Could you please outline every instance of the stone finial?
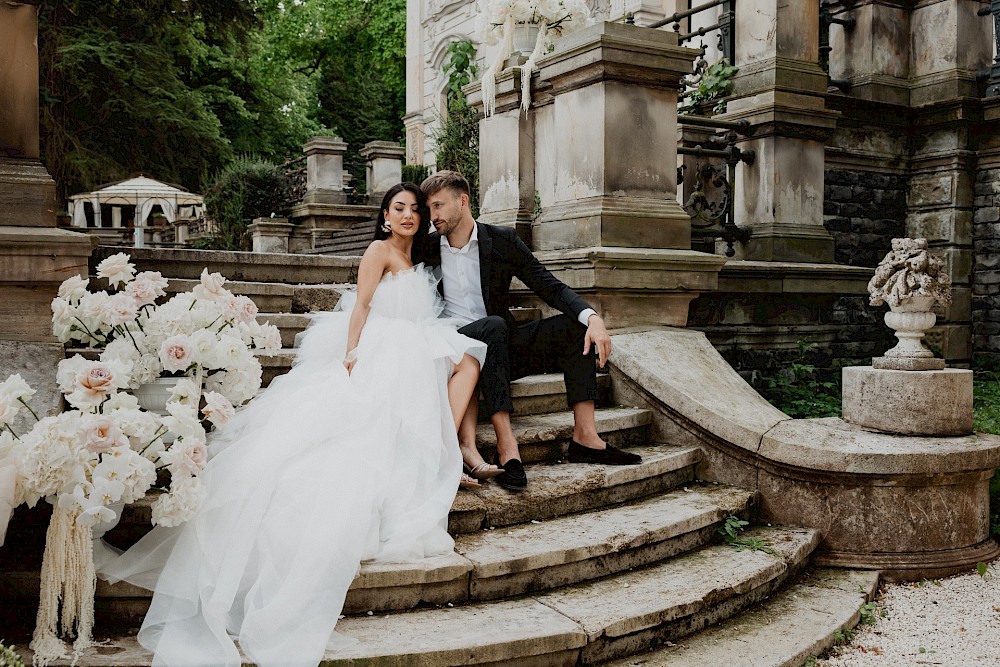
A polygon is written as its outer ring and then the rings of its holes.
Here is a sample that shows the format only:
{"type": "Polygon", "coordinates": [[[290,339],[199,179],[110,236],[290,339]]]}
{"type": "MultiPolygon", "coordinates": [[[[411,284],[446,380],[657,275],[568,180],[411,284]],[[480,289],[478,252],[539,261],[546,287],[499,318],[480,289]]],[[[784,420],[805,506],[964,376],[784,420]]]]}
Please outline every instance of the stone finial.
{"type": "Polygon", "coordinates": [[[945,305],[951,304],[951,279],[941,259],[929,253],[927,239],[896,238],[892,240],[892,249],[877,267],[868,287],[871,305],[889,304],[890,310],[885,316],[885,324],[894,330],[899,343],[882,357],[873,358],[874,369],[926,371],[944,369],[944,360],[934,358],[933,352],[923,344],[924,331],[935,325],[936,315],[930,311],[935,301],[945,305]]]}
{"type": "Polygon", "coordinates": [[[892,240],[892,249],[879,264],[868,286],[871,306],[886,303],[894,310],[910,302],[916,297],[932,297],[928,304],[928,310],[935,300],[943,305],[951,304],[951,279],[942,260],[928,252],[928,243],[926,239],[897,238],[892,240]]]}

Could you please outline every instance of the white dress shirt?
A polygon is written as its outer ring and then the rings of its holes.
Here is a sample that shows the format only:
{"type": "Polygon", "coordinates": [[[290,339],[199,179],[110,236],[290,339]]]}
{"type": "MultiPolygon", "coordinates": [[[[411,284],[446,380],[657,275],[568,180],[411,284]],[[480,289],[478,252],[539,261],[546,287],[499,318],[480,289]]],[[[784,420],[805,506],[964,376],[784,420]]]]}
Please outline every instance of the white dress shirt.
{"type": "MultiPolygon", "coordinates": [[[[441,272],[444,290],[445,316],[459,320],[464,325],[486,317],[487,313],[483,297],[481,279],[478,234],[478,224],[475,224],[469,242],[461,248],[453,248],[444,235],[440,235],[441,255],[441,272]]],[[[580,313],[578,319],[582,325],[587,326],[589,317],[598,313],[593,309],[587,308],[580,313]]]]}

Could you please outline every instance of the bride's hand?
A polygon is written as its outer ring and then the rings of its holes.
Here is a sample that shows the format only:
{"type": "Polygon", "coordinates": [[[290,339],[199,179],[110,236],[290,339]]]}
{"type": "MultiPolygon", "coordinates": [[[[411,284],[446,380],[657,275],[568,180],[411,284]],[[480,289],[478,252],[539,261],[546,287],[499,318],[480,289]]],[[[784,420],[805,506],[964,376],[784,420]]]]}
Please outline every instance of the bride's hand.
{"type": "Polygon", "coordinates": [[[357,362],[357,352],[356,347],[345,354],[343,364],[349,375],[350,375],[353,369],[357,362]]]}

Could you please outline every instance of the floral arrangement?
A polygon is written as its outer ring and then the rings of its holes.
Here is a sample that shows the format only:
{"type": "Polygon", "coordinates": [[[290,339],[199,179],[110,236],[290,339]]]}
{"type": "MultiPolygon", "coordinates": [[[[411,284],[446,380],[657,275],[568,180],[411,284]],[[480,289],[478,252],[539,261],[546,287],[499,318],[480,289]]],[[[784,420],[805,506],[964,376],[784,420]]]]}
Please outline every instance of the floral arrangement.
{"type": "Polygon", "coordinates": [[[536,62],[551,46],[553,38],[579,29],[591,24],[591,14],[585,0],[481,0],[479,33],[483,43],[500,45],[494,64],[485,72],[482,82],[485,116],[490,116],[495,110],[495,78],[507,58],[512,54],[515,24],[537,25],[539,30],[534,48],[527,61],[521,67],[521,107],[526,111],[530,105],[530,78],[536,62]]]}
{"type": "MultiPolygon", "coordinates": [[[[235,296],[224,287],[226,279],[218,273],[201,272],[201,283],[190,292],[177,294],[160,306],[155,305],[156,299],[165,295],[167,281],[157,272],[136,273],[126,254],[120,253],[104,259],[98,266],[96,275],[121,289],[115,293],[87,291],[88,280],[77,277],[65,281],[52,303],[54,335],[63,343],[76,340],[90,346],[103,345],[102,362],[120,362],[127,370],[132,390],[165,374],[201,375],[206,387],[236,405],[244,403],[256,394],[261,382],[261,367],[252,350],[269,355],[281,347],[280,334],[275,326],[256,322],[258,311],[253,301],[245,296],[235,296]]],[[[212,405],[222,405],[216,396],[211,396],[212,405]]]]}
{"type": "Polygon", "coordinates": [[[887,254],[876,268],[875,273],[868,286],[871,306],[888,303],[893,309],[909,301],[912,297],[925,296],[933,297],[938,302],[944,305],[951,304],[951,280],[947,269],[942,260],[929,252],[927,239],[896,238],[891,241],[892,250],[887,254]]]}
{"type": "Polygon", "coordinates": [[[39,419],[27,401],[36,393],[19,374],[0,382],[0,545],[12,508],[24,502],[32,507],[43,497],[54,506],[43,555],[41,598],[32,648],[40,665],[67,655],[57,632],[61,599],[63,633],[76,634],[75,651],[91,646],[94,594],[93,527],[113,524],[121,507],[144,496],[156,484],[159,470],[169,471],[169,480],[152,507],[152,522],[161,526],[176,526],[193,516],[205,496],[198,476],[208,459],[206,423],[223,426],[235,415],[235,408],[256,394],[261,384],[261,367],[252,350],[267,353],[280,348],[280,334],[273,325],[256,323],[257,310],[251,300],[230,294],[221,275],[203,272],[200,285],[157,306],[156,299],[165,296],[166,282],[158,272],[136,273],[127,255],[119,254],[102,261],[97,275],[122,288],[114,293],[86,291],[88,280],[76,276],[63,283],[53,304],[53,330],[60,340],[107,346],[97,361],[77,355],[58,364],[56,381],[71,410],[39,419]],[[137,397],[126,392],[165,374],[177,377],[162,415],[142,408],[137,397]],[[11,425],[23,408],[37,419],[32,430],[18,435],[11,425]]]}

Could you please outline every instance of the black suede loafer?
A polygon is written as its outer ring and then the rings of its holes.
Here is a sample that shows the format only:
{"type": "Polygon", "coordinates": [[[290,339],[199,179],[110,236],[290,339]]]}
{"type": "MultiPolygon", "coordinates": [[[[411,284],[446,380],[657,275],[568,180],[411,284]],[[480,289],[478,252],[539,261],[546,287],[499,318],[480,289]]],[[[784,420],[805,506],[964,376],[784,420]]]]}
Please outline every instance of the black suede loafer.
{"type": "Polygon", "coordinates": [[[592,449],[579,444],[575,441],[571,441],[568,452],[568,461],[575,463],[591,463],[613,465],[633,465],[641,463],[641,456],[619,449],[607,444],[605,449],[592,449]]]}
{"type": "Polygon", "coordinates": [[[513,491],[517,491],[524,490],[527,486],[527,478],[521,461],[517,459],[511,459],[500,465],[505,471],[493,479],[504,488],[513,491]]]}

